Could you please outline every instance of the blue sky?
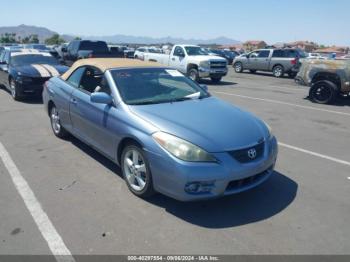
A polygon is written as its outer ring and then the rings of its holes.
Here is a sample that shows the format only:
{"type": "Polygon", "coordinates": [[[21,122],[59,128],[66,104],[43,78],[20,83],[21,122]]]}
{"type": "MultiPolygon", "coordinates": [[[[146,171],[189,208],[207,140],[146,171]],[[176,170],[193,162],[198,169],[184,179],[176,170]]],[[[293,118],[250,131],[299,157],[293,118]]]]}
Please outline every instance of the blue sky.
{"type": "Polygon", "coordinates": [[[108,0],[59,0],[55,1],[41,0],[30,1],[24,0],[3,1],[0,22],[1,27],[22,24],[43,26],[60,33],[65,33],[77,35],[105,35],[122,34],[158,37],[170,36],[188,38],[212,38],[220,36],[224,36],[240,40],[264,40],[271,44],[282,41],[307,40],[313,40],[321,44],[350,45],[350,0],[344,0],[251,0],[247,1],[229,0],[108,0]]]}

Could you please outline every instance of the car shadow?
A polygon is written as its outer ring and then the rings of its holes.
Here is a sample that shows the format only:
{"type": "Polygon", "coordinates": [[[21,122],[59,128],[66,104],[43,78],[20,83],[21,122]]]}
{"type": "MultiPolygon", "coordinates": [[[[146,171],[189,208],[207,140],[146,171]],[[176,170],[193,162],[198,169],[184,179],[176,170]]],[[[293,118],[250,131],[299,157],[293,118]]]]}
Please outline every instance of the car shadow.
{"type": "MultiPolygon", "coordinates": [[[[346,97],[340,96],[338,97],[337,97],[333,103],[329,104],[327,104],[328,106],[341,107],[349,107],[350,105],[350,96],[344,96],[346,97]]],[[[306,96],[304,99],[304,100],[308,100],[310,102],[314,104],[318,104],[317,103],[312,101],[309,97],[310,96],[306,96]]]]}
{"type": "Polygon", "coordinates": [[[219,83],[215,83],[208,79],[202,79],[199,81],[199,85],[200,84],[215,86],[223,86],[236,85],[237,83],[229,81],[220,81],[219,83]]]}
{"type": "Polygon", "coordinates": [[[293,80],[295,79],[291,78],[286,74],[282,77],[280,78],[276,78],[272,73],[260,71],[253,73],[246,71],[245,71],[240,74],[254,75],[263,76],[279,79],[288,79],[293,80]]]}
{"type": "MultiPolygon", "coordinates": [[[[27,96],[22,98],[18,101],[16,101],[16,102],[28,104],[43,104],[43,100],[41,96],[27,96]]],[[[11,95],[10,91],[3,86],[0,86],[0,90],[6,92],[10,97],[11,95]]]]}
{"type": "Polygon", "coordinates": [[[189,202],[185,203],[177,201],[162,195],[157,195],[148,200],[151,203],[165,209],[169,213],[189,223],[202,227],[216,229],[234,227],[240,226],[264,220],[274,216],[284,210],[292,203],[296,196],[298,188],[297,183],[291,179],[275,171],[271,178],[261,185],[251,190],[238,194],[227,197],[212,200],[197,202],[189,202]]]}
{"type": "MultiPolygon", "coordinates": [[[[211,200],[196,202],[181,202],[170,198],[160,194],[157,194],[144,200],[151,204],[160,207],[170,214],[178,218],[187,222],[201,227],[217,229],[222,228],[235,227],[261,221],[270,218],[286,209],[293,201],[297,194],[298,184],[290,178],[276,171],[275,171],[271,178],[261,185],[251,190],[238,194],[222,198],[211,200]]],[[[122,178],[121,169],[114,163],[90,147],[74,137],[68,139],[75,146],[115,174],[122,178]]]]}

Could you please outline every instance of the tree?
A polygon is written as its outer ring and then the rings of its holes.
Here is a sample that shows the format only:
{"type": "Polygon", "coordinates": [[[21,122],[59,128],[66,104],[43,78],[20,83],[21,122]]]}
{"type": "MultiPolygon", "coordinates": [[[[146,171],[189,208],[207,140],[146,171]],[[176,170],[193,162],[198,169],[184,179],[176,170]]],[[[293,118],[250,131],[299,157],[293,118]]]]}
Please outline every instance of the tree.
{"type": "Polygon", "coordinates": [[[45,44],[52,45],[59,45],[65,42],[66,41],[62,38],[61,38],[59,34],[54,34],[52,37],[48,38],[45,40],[45,44]]]}
{"type": "Polygon", "coordinates": [[[0,38],[0,42],[3,43],[17,43],[16,38],[16,34],[14,33],[5,33],[1,35],[0,38]]]}
{"type": "Polygon", "coordinates": [[[23,38],[22,37],[22,42],[23,44],[27,44],[31,43],[35,44],[39,43],[38,35],[37,35],[33,34],[35,35],[30,35],[23,38]]]}
{"type": "Polygon", "coordinates": [[[82,40],[81,37],[75,37],[74,40],[82,40]]]}

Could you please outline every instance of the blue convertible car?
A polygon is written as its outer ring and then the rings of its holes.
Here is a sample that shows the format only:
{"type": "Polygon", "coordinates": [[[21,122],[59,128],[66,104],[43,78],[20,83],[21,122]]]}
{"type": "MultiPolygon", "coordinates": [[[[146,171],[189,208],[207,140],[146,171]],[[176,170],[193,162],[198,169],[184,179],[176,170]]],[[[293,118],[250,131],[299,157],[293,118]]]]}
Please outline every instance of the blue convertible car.
{"type": "Polygon", "coordinates": [[[211,96],[204,86],[199,85],[175,70],[153,63],[124,59],[86,59],[76,62],[64,75],[51,78],[44,87],[43,98],[51,123],[54,134],[59,138],[72,134],[121,166],[122,172],[129,189],[137,196],[146,197],[158,192],[179,200],[186,201],[208,199],[241,192],[252,188],[267,180],[273,172],[277,156],[277,142],[270,129],[263,121],[240,109],[211,96]]]}

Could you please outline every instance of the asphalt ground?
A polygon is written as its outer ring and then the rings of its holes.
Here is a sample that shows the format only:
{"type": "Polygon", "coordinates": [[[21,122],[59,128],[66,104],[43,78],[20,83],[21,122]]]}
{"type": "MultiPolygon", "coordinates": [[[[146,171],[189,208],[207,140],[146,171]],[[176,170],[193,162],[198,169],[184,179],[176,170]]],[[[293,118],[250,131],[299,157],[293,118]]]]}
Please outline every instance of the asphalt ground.
{"type": "Polygon", "coordinates": [[[148,200],[142,200],[132,195],[121,177],[120,168],[76,139],[60,140],[53,135],[41,101],[33,100],[14,102],[6,91],[0,89],[0,207],[0,255],[38,254],[93,255],[169,254],[350,254],[350,99],[341,98],[336,105],[318,105],[309,101],[307,88],[297,86],[290,78],[277,79],[268,74],[235,74],[231,68],[229,74],[220,85],[213,85],[208,81],[204,81],[212,94],[257,115],[269,124],[280,143],[278,161],[275,173],[270,180],[253,190],[225,198],[205,202],[183,203],[158,195],[148,200]]]}

